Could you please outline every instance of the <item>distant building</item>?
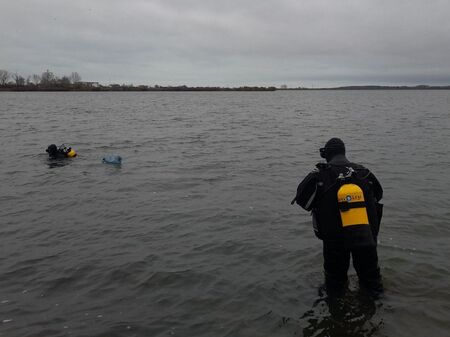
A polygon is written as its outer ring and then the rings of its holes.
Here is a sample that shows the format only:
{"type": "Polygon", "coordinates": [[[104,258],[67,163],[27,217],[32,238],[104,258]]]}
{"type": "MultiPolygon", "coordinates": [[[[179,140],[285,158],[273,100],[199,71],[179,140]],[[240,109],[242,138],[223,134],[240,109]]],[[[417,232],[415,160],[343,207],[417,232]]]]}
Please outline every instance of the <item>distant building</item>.
{"type": "Polygon", "coordinates": [[[281,84],[280,89],[285,90],[288,88],[287,85],[282,85],[281,84]]]}
{"type": "Polygon", "coordinates": [[[100,86],[99,83],[100,82],[77,82],[80,84],[85,87],[92,88],[98,88],[100,86]]]}

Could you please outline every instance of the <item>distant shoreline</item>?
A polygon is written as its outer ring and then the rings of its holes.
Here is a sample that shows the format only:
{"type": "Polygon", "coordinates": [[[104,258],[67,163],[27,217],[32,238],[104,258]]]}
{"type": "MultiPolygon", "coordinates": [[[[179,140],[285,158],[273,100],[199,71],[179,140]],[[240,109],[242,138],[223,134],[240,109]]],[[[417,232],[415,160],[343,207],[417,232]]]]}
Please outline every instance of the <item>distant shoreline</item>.
{"type": "Polygon", "coordinates": [[[174,85],[160,85],[156,84],[152,85],[138,84],[139,85],[113,83],[107,84],[103,84],[98,81],[83,81],[80,75],[76,72],[60,77],[56,75],[48,69],[41,74],[35,74],[24,77],[19,74],[0,69],[0,91],[47,92],[65,92],[72,91],[95,92],[124,92],[128,91],[139,92],[228,92],[226,91],[251,92],[255,91],[262,92],[266,91],[291,90],[305,91],[308,90],[414,90],[450,90],[450,85],[430,85],[426,84],[408,85],[375,85],[371,84],[359,85],[352,85],[333,87],[314,87],[312,82],[310,87],[296,86],[298,87],[289,87],[285,84],[278,85],[280,87],[272,86],[242,85],[238,87],[204,86],[189,86],[184,84],[174,85]]]}
{"type": "Polygon", "coordinates": [[[10,85],[5,87],[0,87],[0,92],[67,92],[71,91],[80,92],[237,92],[285,91],[332,91],[355,90],[450,90],[450,85],[446,86],[431,86],[427,85],[407,86],[378,86],[374,85],[356,86],[348,86],[325,88],[309,88],[303,87],[293,88],[261,87],[254,86],[232,87],[199,87],[177,86],[148,86],[142,85],[138,86],[120,85],[113,85],[107,86],[99,85],[94,87],[84,86],[75,86],[67,87],[49,86],[45,87],[32,85],[28,86],[18,86],[10,85]]]}
{"type": "Polygon", "coordinates": [[[4,87],[0,87],[0,91],[31,92],[67,92],[71,91],[82,92],[199,92],[230,91],[274,91],[278,89],[274,87],[250,87],[248,86],[232,88],[228,87],[198,87],[176,86],[169,86],[165,87],[161,86],[157,86],[153,87],[149,86],[129,86],[125,85],[105,86],[99,85],[94,87],[86,86],[60,87],[54,87],[50,86],[46,87],[38,86],[23,86],[19,87],[15,86],[4,87]]]}
{"type": "Polygon", "coordinates": [[[444,86],[431,86],[427,85],[405,86],[387,86],[367,85],[362,86],[347,86],[327,88],[304,88],[292,89],[288,88],[284,89],[276,89],[279,90],[450,90],[450,85],[444,86]]]}

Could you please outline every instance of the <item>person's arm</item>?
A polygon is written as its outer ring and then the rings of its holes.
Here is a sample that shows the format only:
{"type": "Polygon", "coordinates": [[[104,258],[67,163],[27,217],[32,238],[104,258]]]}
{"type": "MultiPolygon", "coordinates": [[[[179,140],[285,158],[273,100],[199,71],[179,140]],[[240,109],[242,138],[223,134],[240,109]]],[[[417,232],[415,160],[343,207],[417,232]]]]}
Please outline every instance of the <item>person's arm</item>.
{"type": "Polygon", "coordinates": [[[372,188],[373,194],[376,201],[375,204],[376,213],[378,218],[377,224],[376,222],[372,228],[375,240],[377,240],[377,238],[380,228],[382,218],[383,214],[383,206],[384,205],[379,202],[382,198],[383,196],[383,190],[378,180],[373,173],[369,173],[368,179],[372,188]]]}
{"type": "Polygon", "coordinates": [[[378,202],[382,199],[383,195],[383,190],[381,185],[378,180],[373,173],[370,173],[368,180],[370,181],[372,188],[374,196],[377,202],[378,202]]]}
{"type": "Polygon", "coordinates": [[[296,196],[292,203],[293,204],[295,202],[303,208],[309,212],[312,208],[317,189],[317,183],[318,171],[315,170],[307,175],[303,180],[298,186],[296,196]]]}

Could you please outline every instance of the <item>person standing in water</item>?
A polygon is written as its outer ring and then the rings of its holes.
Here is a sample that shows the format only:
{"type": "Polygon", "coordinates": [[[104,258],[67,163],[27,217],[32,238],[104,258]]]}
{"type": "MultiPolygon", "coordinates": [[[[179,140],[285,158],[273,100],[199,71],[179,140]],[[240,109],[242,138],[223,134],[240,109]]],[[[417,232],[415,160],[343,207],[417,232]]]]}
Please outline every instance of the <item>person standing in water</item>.
{"type": "Polygon", "coordinates": [[[378,294],[383,290],[377,252],[377,238],[379,230],[382,212],[382,206],[379,202],[383,194],[383,189],[374,174],[364,167],[349,161],[345,155],[345,144],[340,138],[332,138],[326,143],[325,147],[320,149],[320,156],[325,159],[327,163],[318,163],[315,170],[308,174],[298,186],[296,196],[292,202],[296,203],[306,210],[312,213],[314,230],[317,237],[323,241],[323,253],[326,289],[330,291],[337,291],[346,290],[348,283],[347,274],[351,257],[361,286],[378,294]]]}

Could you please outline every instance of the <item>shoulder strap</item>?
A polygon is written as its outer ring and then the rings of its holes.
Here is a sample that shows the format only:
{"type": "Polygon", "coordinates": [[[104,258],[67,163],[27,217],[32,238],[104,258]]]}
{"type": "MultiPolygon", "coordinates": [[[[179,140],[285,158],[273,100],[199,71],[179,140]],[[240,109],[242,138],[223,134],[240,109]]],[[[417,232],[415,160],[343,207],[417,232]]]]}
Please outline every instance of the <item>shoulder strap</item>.
{"type": "Polygon", "coordinates": [[[318,195],[314,201],[315,204],[319,203],[330,190],[336,186],[340,182],[338,178],[338,174],[333,166],[327,163],[319,163],[316,165],[317,169],[318,167],[320,180],[329,180],[327,176],[332,174],[332,179],[335,181],[328,186],[318,195]]]}

